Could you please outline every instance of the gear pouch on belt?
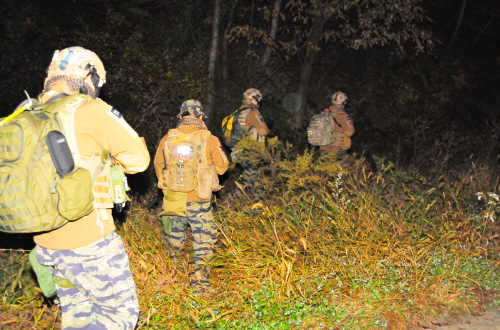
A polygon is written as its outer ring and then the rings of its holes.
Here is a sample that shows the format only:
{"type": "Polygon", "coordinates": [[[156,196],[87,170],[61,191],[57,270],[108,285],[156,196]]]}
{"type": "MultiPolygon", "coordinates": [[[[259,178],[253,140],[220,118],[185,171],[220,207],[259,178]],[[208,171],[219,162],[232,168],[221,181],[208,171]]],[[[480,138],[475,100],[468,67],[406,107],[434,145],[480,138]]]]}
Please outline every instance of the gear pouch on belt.
{"type": "Polygon", "coordinates": [[[115,208],[119,212],[121,212],[125,206],[127,201],[131,201],[126,192],[130,190],[128,185],[127,178],[124,172],[123,167],[115,162],[110,168],[110,173],[108,179],[109,187],[111,195],[115,208]]]}
{"type": "Polygon", "coordinates": [[[164,211],[160,213],[160,216],[167,215],[177,216],[181,216],[185,217],[186,215],[187,198],[189,193],[185,192],[179,192],[173,191],[169,189],[164,190],[163,209],[164,211]]]}
{"type": "Polygon", "coordinates": [[[203,200],[207,200],[211,198],[213,191],[218,191],[223,188],[219,183],[218,176],[215,170],[215,165],[210,168],[200,168],[198,176],[199,180],[196,190],[198,197],[203,200]]]}

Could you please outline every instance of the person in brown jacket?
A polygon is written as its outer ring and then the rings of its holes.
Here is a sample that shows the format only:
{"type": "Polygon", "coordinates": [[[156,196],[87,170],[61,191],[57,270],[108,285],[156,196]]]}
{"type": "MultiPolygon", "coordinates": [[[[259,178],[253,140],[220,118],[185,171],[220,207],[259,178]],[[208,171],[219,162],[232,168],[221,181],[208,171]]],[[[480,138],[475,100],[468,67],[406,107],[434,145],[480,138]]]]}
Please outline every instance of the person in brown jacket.
{"type": "Polygon", "coordinates": [[[160,215],[169,248],[169,256],[176,257],[185,244],[188,226],[192,230],[195,268],[191,275],[191,286],[194,293],[201,293],[210,287],[209,279],[210,268],[207,264],[213,254],[213,249],[217,239],[217,227],[214,221],[211,204],[212,192],[221,188],[218,184],[217,176],[225,173],[229,166],[229,162],[218,139],[209,132],[203,120],[205,116],[201,103],[196,100],[187,100],[180,106],[179,121],[177,128],[170,130],[160,141],[155,157],[154,166],[159,181],[157,186],[162,189],[164,194],[163,211],[160,215]]]}
{"type": "Polygon", "coordinates": [[[347,95],[339,91],[332,95],[332,104],[329,108],[324,110],[329,112],[333,118],[335,135],[335,140],[332,144],[320,147],[321,152],[324,153],[337,152],[340,157],[348,151],[351,146],[351,138],[355,132],[354,124],[352,120],[345,111],[345,107],[347,100],[347,95]]]}
{"type": "MultiPolygon", "coordinates": [[[[258,90],[254,88],[249,88],[243,94],[242,104],[239,109],[241,112],[238,119],[241,126],[252,139],[256,141],[263,142],[265,141],[265,137],[269,134],[269,129],[264,120],[259,110],[259,106],[262,99],[262,93],[258,90]]],[[[242,149],[237,148],[233,148],[231,154],[232,162],[239,163],[242,169],[242,177],[244,182],[244,186],[253,187],[254,183],[258,180],[259,174],[258,170],[255,167],[250,161],[238,161],[238,157],[241,156],[242,149]]]]}
{"type": "Polygon", "coordinates": [[[145,142],[127,123],[120,112],[98,98],[99,90],[106,81],[106,73],[102,63],[95,53],[80,47],[71,47],[60,51],[55,52],[48,70],[43,93],[39,95],[39,101],[45,104],[53,102],[67,95],[85,94],[93,99],[87,99],[82,95],[80,102],[69,121],[62,120],[63,131],[69,143],[75,164],[88,170],[92,173],[98,173],[95,168],[104,166],[93,185],[94,209],[90,214],[49,232],[39,234],[34,237],[36,257],[40,263],[49,267],[55,281],[62,312],[62,328],[111,329],[134,329],[138,319],[139,305],[134,281],[130,270],[128,257],[121,238],[116,232],[111,210],[113,206],[108,185],[108,176],[110,169],[110,159],[101,155],[111,155],[123,166],[125,173],[132,174],[144,171],[148,166],[150,158],[145,142]]]}

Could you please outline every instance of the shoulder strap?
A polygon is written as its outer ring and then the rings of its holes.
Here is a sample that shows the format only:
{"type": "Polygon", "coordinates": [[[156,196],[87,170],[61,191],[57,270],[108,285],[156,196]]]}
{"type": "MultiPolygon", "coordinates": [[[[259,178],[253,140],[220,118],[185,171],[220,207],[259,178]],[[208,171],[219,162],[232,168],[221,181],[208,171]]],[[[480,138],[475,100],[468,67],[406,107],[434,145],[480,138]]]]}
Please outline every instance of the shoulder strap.
{"type": "MultiPolygon", "coordinates": [[[[67,141],[76,164],[78,164],[82,160],[76,140],[75,123],[75,110],[85,102],[92,100],[92,97],[82,94],[68,95],[64,93],[60,93],[51,97],[44,105],[44,110],[54,114],[55,120],[60,127],[67,141]]],[[[101,173],[106,165],[110,160],[110,154],[102,148],[99,154],[99,163],[92,173],[92,183],[95,183],[98,177],[101,173]]]]}
{"type": "Polygon", "coordinates": [[[337,113],[332,113],[332,116],[331,116],[334,122],[341,128],[342,128],[342,126],[337,120],[335,117],[335,114],[337,113]]]}
{"type": "Polygon", "coordinates": [[[44,103],[45,104],[49,104],[64,97],[69,96],[68,94],[64,93],[61,93],[57,94],[53,96],[44,103]]]}
{"type": "Polygon", "coordinates": [[[229,123],[229,118],[230,120],[231,116],[235,116],[235,118],[238,111],[239,113],[240,109],[237,109],[232,113],[224,118],[222,121],[222,128],[229,128],[229,130],[232,130],[232,123],[229,123]]]}
{"type": "Polygon", "coordinates": [[[246,118],[248,114],[252,108],[250,107],[246,107],[248,108],[239,109],[241,112],[238,118],[238,121],[242,127],[246,127],[246,118]]]}
{"type": "MultiPolygon", "coordinates": [[[[75,160],[80,160],[80,155],[77,143],[76,142],[76,137],[74,129],[75,125],[74,119],[76,109],[84,103],[92,99],[91,97],[86,95],[80,94],[76,94],[65,97],[60,98],[56,104],[48,109],[46,109],[56,115],[62,130],[65,136],[71,151],[75,160]]],[[[62,94],[58,94],[52,98],[57,97],[62,94]]]]}

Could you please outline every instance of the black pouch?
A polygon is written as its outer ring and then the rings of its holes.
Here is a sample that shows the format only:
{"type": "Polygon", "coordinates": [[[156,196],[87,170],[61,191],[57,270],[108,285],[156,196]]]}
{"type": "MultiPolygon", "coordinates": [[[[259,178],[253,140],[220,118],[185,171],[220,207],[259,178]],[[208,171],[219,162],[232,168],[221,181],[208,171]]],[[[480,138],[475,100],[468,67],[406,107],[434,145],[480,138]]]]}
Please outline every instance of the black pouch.
{"type": "Polygon", "coordinates": [[[55,179],[52,193],[57,193],[58,197],[57,208],[60,215],[68,220],[76,220],[90,213],[93,209],[92,178],[90,172],[83,168],[75,166],[73,156],[65,137],[60,131],[53,130],[48,133],[46,137],[46,142],[54,165],[58,176],[55,179]]]}
{"type": "Polygon", "coordinates": [[[48,133],[46,137],[46,142],[53,162],[57,172],[61,178],[65,175],[71,173],[75,166],[74,160],[71,151],[64,135],[59,131],[53,130],[48,133]]]}

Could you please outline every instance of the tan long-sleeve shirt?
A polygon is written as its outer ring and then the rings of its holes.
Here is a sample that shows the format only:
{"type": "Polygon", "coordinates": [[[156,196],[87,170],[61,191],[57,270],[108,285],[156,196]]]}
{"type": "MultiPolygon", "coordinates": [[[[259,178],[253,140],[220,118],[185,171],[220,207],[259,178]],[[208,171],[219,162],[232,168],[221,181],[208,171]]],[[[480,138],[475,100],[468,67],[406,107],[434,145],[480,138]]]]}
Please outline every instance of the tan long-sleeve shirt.
{"type": "MultiPolygon", "coordinates": [[[[221,144],[219,140],[216,136],[211,135],[207,141],[206,152],[206,156],[208,164],[214,164],[217,174],[222,175],[228,170],[229,162],[224,152],[223,152],[221,144]]],[[[164,157],[165,157],[162,146],[164,146],[168,135],[166,135],[160,140],[159,147],[156,152],[154,163],[156,173],[159,178],[164,167],[164,157]]],[[[200,129],[199,126],[193,125],[180,125],[179,130],[184,134],[190,134],[195,132],[200,129]]],[[[195,190],[188,193],[187,202],[199,202],[203,201],[197,195],[195,190]]]]}
{"type": "MultiPolygon", "coordinates": [[[[99,155],[100,149],[105,149],[122,164],[126,173],[132,174],[144,171],[149,166],[150,158],[144,139],[138,135],[127,123],[120,112],[100,99],[86,101],[75,112],[75,122],[74,126],[79,153],[83,156],[99,155]]],[[[111,209],[103,209],[99,211],[94,209],[91,213],[84,217],[70,222],[59,228],[49,232],[34,236],[35,243],[46,248],[61,250],[78,248],[93,243],[116,229],[111,214],[111,209]],[[97,224],[98,218],[102,221],[103,228],[97,224]]],[[[39,97],[42,102],[46,102],[51,96],[43,94],[39,97]]],[[[52,89],[59,93],[64,91],[62,87],[55,85],[52,89]]]]}
{"type": "Polygon", "coordinates": [[[336,133],[336,138],[335,142],[329,145],[325,146],[321,146],[320,149],[328,152],[333,151],[338,151],[347,150],[350,148],[351,142],[350,138],[354,135],[355,131],[354,125],[352,120],[349,116],[345,111],[343,106],[337,105],[333,105],[328,109],[324,111],[329,111],[331,115],[334,119],[334,130],[336,133]]]}

